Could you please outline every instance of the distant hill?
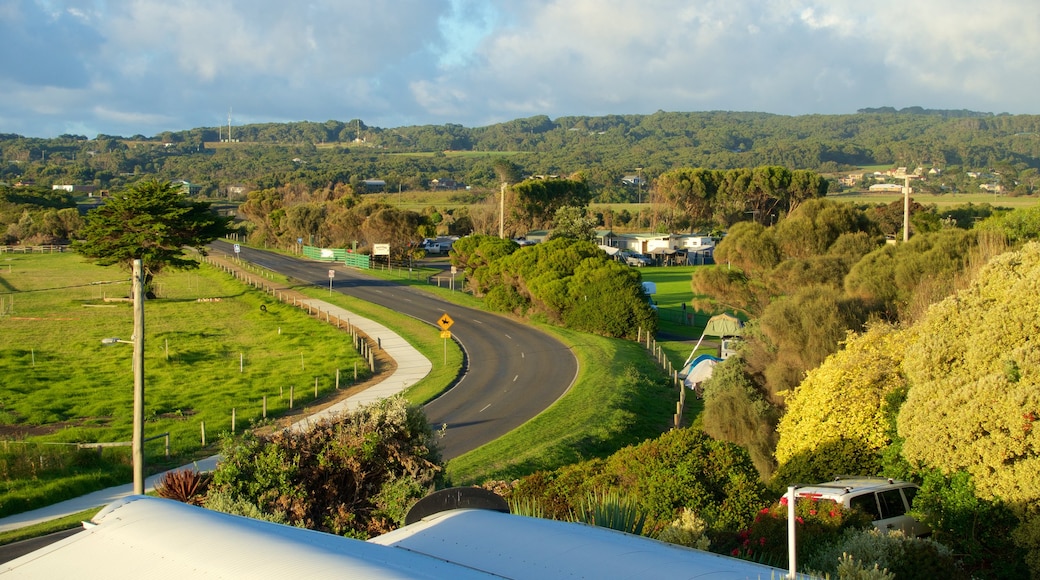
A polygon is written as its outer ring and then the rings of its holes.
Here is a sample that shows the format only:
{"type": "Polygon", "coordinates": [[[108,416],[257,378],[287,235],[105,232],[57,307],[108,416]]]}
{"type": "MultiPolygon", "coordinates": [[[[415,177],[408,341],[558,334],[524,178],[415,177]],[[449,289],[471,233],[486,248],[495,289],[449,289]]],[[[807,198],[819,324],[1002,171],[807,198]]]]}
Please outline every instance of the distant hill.
{"type": "Polygon", "coordinates": [[[387,191],[427,188],[433,179],[447,179],[476,188],[496,188],[494,162],[505,155],[528,175],[568,175],[583,171],[596,195],[607,200],[636,200],[631,183],[650,182],[663,171],[682,166],[723,169],[775,165],[835,174],[864,166],[934,167],[949,172],[983,170],[1003,176],[1012,188],[1023,172],[1040,170],[1040,116],[981,113],[972,111],[882,107],[845,115],[789,116],[748,112],[658,112],[647,115],[570,116],[553,119],[542,115],[472,129],[454,124],[384,128],[366,125],[362,120],[252,124],[230,128],[210,127],[127,138],[100,135],[93,139],[68,134],[56,139],[34,139],[0,134],[0,182],[31,180],[42,186],[61,183],[89,184],[101,189],[116,188],[147,175],[201,185],[204,194],[212,195],[292,184],[313,189],[374,179],[383,180],[387,191]],[[641,176],[624,185],[623,176],[641,176]]]}

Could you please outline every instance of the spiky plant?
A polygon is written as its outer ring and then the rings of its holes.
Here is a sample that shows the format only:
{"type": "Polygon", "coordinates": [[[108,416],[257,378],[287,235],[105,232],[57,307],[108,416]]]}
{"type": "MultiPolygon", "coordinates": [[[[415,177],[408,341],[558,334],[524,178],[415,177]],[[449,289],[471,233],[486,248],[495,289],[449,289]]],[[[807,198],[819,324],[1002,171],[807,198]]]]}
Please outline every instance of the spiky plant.
{"type": "Polygon", "coordinates": [[[636,501],[615,491],[610,491],[602,494],[590,493],[574,515],[573,520],[642,536],[647,517],[636,501]]]}
{"type": "Polygon", "coordinates": [[[203,473],[193,469],[186,469],[182,470],[165,472],[154,488],[160,497],[171,499],[194,505],[202,505],[211,480],[211,474],[203,473]]]}

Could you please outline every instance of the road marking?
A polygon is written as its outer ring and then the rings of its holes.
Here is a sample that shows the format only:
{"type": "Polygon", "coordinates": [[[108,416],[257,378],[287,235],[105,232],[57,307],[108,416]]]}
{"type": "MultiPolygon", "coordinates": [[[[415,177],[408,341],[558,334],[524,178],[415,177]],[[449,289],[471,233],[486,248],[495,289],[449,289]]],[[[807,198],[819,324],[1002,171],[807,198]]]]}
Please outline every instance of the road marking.
{"type": "Polygon", "coordinates": [[[516,375],[513,380],[513,382],[516,382],[518,380],[519,376],[520,375],[516,375]]]}
{"type": "Polygon", "coordinates": [[[510,335],[506,334],[505,333],[505,337],[508,339],[512,340],[512,337],[510,335]]]}
{"type": "Polygon", "coordinates": [[[479,411],[481,413],[486,410],[492,405],[490,404],[487,405],[479,411]]]}

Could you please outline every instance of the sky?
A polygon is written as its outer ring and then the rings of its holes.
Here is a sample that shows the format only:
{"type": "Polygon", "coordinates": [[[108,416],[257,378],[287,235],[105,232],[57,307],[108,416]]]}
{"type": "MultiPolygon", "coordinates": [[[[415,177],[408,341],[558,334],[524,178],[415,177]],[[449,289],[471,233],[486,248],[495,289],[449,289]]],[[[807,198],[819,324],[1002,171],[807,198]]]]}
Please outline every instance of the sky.
{"type": "Polygon", "coordinates": [[[1040,114],[1040,1],[1031,0],[581,0],[0,0],[0,132],[33,137],[80,135],[154,136],[170,131],[231,124],[361,119],[366,125],[384,127],[453,123],[475,128],[522,117],[653,113],[657,111],[748,111],[790,115],[855,113],[858,109],[889,106],[1021,114],[1040,114]]]}

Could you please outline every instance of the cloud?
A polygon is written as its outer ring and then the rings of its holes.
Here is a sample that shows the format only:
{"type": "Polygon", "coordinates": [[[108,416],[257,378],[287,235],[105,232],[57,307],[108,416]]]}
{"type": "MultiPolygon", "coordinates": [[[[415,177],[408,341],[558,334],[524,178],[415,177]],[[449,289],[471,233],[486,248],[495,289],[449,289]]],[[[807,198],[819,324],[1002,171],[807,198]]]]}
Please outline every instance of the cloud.
{"type": "Polygon", "coordinates": [[[451,122],[473,126],[528,115],[590,115],[678,110],[749,110],[784,114],[843,113],[879,106],[974,109],[994,112],[1035,113],[1039,81],[1034,72],[1040,61],[1040,5],[1033,0],[996,0],[985,6],[966,0],[920,0],[910,3],[887,0],[780,0],[765,3],[758,0],[563,0],[312,0],[303,4],[271,0],[143,0],[111,2],[92,0],[0,0],[0,32],[6,43],[0,58],[0,131],[48,137],[75,127],[108,134],[147,134],[223,124],[230,106],[238,123],[361,118],[378,126],[451,122]]]}

